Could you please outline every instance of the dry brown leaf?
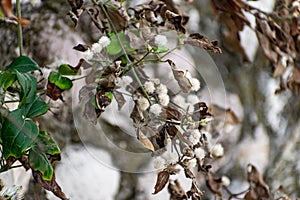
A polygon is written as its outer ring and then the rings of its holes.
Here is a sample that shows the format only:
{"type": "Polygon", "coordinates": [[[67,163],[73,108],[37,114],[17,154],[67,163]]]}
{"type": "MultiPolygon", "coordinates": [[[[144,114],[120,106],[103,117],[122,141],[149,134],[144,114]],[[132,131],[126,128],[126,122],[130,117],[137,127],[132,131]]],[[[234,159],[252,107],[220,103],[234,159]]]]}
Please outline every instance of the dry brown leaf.
{"type": "Polygon", "coordinates": [[[137,133],[137,139],[142,143],[144,147],[152,151],[155,151],[154,147],[151,141],[144,135],[140,129],[141,128],[138,128],[137,133]]]}
{"type": "Polygon", "coordinates": [[[278,56],[276,52],[274,52],[273,48],[272,50],[272,45],[267,37],[263,34],[257,30],[255,31],[260,45],[265,55],[271,62],[276,63],[278,60],[278,56]]]}
{"type": "Polygon", "coordinates": [[[269,189],[262,176],[258,171],[255,166],[251,165],[253,164],[248,164],[247,179],[250,184],[254,185],[255,186],[250,188],[252,189],[248,192],[248,198],[258,199],[254,197],[259,197],[259,199],[260,199],[265,198],[269,198],[270,194],[269,193],[269,189]]]}
{"type": "Polygon", "coordinates": [[[106,31],[105,30],[105,26],[101,23],[106,23],[108,22],[104,22],[105,18],[104,14],[101,12],[101,8],[99,6],[95,6],[87,10],[87,12],[89,15],[95,26],[102,32],[106,31]]]}
{"type": "Polygon", "coordinates": [[[222,183],[221,179],[215,179],[212,174],[213,173],[209,172],[208,173],[206,176],[206,183],[209,189],[215,194],[219,196],[222,196],[221,187],[222,189],[222,183]]]}
{"type": "Polygon", "coordinates": [[[178,180],[175,180],[174,183],[174,185],[171,181],[168,186],[168,191],[170,195],[170,200],[187,199],[187,196],[184,190],[181,186],[178,180]]]}
{"type": "Polygon", "coordinates": [[[211,4],[212,8],[215,12],[217,15],[221,13],[228,13],[233,20],[236,26],[240,31],[244,29],[243,28],[245,24],[250,25],[250,24],[246,16],[244,15],[243,10],[248,10],[249,8],[247,4],[240,0],[211,0],[211,4]]]}
{"type": "Polygon", "coordinates": [[[193,113],[192,117],[194,121],[201,121],[201,120],[212,116],[210,112],[208,112],[208,108],[205,102],[200,102],[198,103],[197,103],[193,105],[194,109],[194,113],[193,113]]]}
{"type": "Polygon", "coordinates": [[[32,174],[36,182],[41,186],[47,190],[51,191],[54,194],[58,197],[63,200],[68,200],[68,199],[64,193],[62,191],[60,187],[56,181],[55,179],[55,175],[53,172],[53,176],[51,181],[49,181],[43,180],[42,175],[39,171],[36,171],[32,170],[32,174]]]}
{"type": "MultiPolygon", "coordinates": [[[[117,32],[122,31],[127,27],[128,27],[128,20],[129,20],[128,16],[127,16],[122,8],[116,8],[108,5],[104,5],[105,9],[106,9],[112,23],[117,32]]],[[[111,29],[112,30],[113,30],[112,26],[111,29]]]]}
{"type": "Polygon", "coordinates": [[[78,20],[79,16],[82,14],[83,10],[84,9],[81,9],[82,6],[84,2],[83,0],[68,0],[68,2],[71,7],[71,11],[69,11],[67,15],[69,15],[74,23],[76,27],[78,20]]]}
{"type": "Polygon", "coordinates": [[[159,192],[165,187],[169,180],[170,175],[168,171],[164,170],[164,171],[159,172],[157,176],[157,182],[156,180],[155,190],[153,194],[157,194],[159,192]]]}
{"type": "Polygon", "coordinates": [[[173,12],[169,10],[166,10],[165,13],[166,22],[165,25],[166,27],[177,31],[177,32],[185,34],[186,31],[184,27],[183,26],[184,22],[185,24],[187,20],[185,19],[180,15],[173,12]]]}
{"type": "Polygon", "coordinates": [[[299,69],[295,68],[294,68],[292,72],[290,77],[288,78],[287,87],[292,91],[297,94],[300,94],[300,73],[299,69]]]}
{"type": "Polygon", "coordinates": [[[208,109],[211,114],[215,117],[215,119],[225,120],[225,123],[232,124],[232,125],[236,125],[240,123],[242,123],[241,122],[236,115],[231,109],[226,109],[219,106],[215,104],[211,104],[208,109]]]}
{"type": "Polygon", "coordinates": [[[165,147],[167,142],[166,140],[167,132],[167,128],[168,124],[164,124],[164,125],[159,127],[158,129],[159,131],[155,138],[156,142],[159,147],[159,148],[163,148],[165,147]]]}
{"type": "Polygon", "coordinates": [[[179,70],[175,69],[172,69],[173,74],[175,79],[180,87],[182,92],[186,93],[189,92],[192,86],[191,82],[190,81],[186,76],[186,75],[188,71],[179,70]]]}
{"type": "Polygon", "coordinates": [[[9,18],[13,16],[12,9],[12,1],[10,0],[1,0],[0,2],[1,8],[5,16],[9,18]]]}
{"type": "Polygon", "coordinates": [[[225,123],[234,124],[232,125],[240,124],[241,122],[234,112],[230,109],[226,109],[225,114],[225,123]]]}
{"type": "Polygon", "coordinates": [[[189,198],[192,197],[192,200],[200,200],[203,198],[200,198],[204,195],[203,193],[199,188],[196,182],[194,181],[193,180],[191,188],[187,193],[187,194],[189,198]]]}
{"type": "Polygon", "coordinates": [[[12,9],[13,11],[12,6],[12,1],[10,0],[0,0],[0,5],[3,12],[5,16],[6,17],[11,20],[16,21],[16,22],[21,24],[22,26],[26,26],[30,24],[30,21],[26,19],[22,18],[18,18],[15,16],[14,15],[12,9]]]}
{"type": "Polygon", "coordinates": [[[79,44],[75,46],[72,48],[78,51],[83,52],[87,51],[90,47],[89,45],[79,44]]]}
{"type": "Polygon", "coordinates": [[[160,113],[161,117],[162,117],[169,120],[175,120],[180,121],[182,118],[182,113],[177,110],[179,109],[173,108],[170,106],[163,108],[161,115],[160,113]]]}
{"type": "Polygon", "coordinates": [[[227,28],[224,28],[221,33],[222,33],[223,38],[225,46],[228,50],[234,53],[237,53],[241,55],[243,59],[243,61],[248,62],[250,61],[245,51],[243,46],[241,45],[239,31],[234,22],[227,13],[225,13],[220,16],[220,22],[227,25],[227,28]]]}
{"type": "Polygon", "coordinates": [[[194,34],[190,34],[189,37],[184,40],[185,45],[186,44],[189,44],[197,47],[201,47],[206,50],[215,53],[219,54],[223,52],[222,51],[217,45],[218,45],[217,41],[211,41],[206,37],[198,33],[192,33],[194,34]]]}
{"type": "Polygon", "coordinates": [[[286,67],[284,67],[282,61],[281,63],[281,58],[279,58],[277,63],[275,63],[274,68],[273,77],[281,77],[284,73],[286,69],[286,67]]]}

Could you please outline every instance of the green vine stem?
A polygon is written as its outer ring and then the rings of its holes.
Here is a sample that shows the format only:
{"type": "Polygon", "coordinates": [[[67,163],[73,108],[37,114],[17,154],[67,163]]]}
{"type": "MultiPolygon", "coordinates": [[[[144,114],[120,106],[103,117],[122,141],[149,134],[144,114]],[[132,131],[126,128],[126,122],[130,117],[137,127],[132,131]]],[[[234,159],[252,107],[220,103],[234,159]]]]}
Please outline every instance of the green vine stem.
{"type": "MultiPolygon", "coordinates": [[[[18,39],[19,53],[21,57],[23,54],[23,41],[22,30],[22,26],[20,22],[18,22],[18,39]]],[[[20,0],[16,0],[16,4],[17,18],[20,19],[21,19],[21,11],[20,0]]]]}

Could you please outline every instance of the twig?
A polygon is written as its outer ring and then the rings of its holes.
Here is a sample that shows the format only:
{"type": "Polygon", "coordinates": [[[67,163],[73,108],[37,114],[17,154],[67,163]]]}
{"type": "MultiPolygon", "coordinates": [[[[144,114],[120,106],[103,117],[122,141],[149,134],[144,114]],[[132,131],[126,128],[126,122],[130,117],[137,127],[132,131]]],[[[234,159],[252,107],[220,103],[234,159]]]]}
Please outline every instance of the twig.
{"type": "MultiPolygon", "coordinates": [[[[18,39],[19,53],[21,57],[23,54],[23,41],[22,30],[22,26],[19,20],[18,23],[18,39]]],[[[18,19],[21,19],[21,11],[20,0],[16,0],[16,7],[17,15],[18,19]]]]}

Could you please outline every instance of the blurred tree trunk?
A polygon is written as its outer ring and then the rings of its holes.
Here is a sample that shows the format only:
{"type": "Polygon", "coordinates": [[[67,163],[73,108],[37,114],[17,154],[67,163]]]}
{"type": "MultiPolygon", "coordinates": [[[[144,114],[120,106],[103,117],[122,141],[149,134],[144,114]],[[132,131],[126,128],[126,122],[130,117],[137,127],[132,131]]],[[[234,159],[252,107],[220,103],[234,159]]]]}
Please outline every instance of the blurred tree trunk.
{"type": "MultiPolygon", "coordinates": [[[[222,34],[223,25],[217,23],[217,19],[208,7],[208,1],[194,1],[196,7],[199,12],[201,21],[200,24],[200,32],[208,36],[210,39],[219,41],[223,52],[221,55],[212,55],[213,58],[222,76],[227,91],[234,93],[238,95],[242,104],[244,113],[240,138],[240,142],[246,136],[253,135],[254,131],[257,126],[262,125],[265,129],[269,138],[270,144],[270,156],[265,176],[268,184],[272,187],[270,191],[275,190],[282,184],[288,194],[300,195],[299,186],[300,175],[299,166],[300,153],[299,130],[299,115],[300,105],[299,96],[295,95],[288,91],[278,94],[284,98],[288,98],[286,102],[276,102],[282,104],[283,110],[279,115],[280,123],[288,125],[280,127],[278,130],[271,126],[267,116],[273,111],[268,109],[268,104],[266,100],[268,97],[266,92],[268,89],[266,84],[268,79],[272,79],[272,67],[265,57],[259,46],[253,62],[249,64],[242,61],[241,55],[237,52],[231,52],[224,46],[222,34]]],[[[240,176],[242,175],[235,172],[242,169],[236,169],[237,166],[234,166],[226,172],[234,176],[240,176]]],[[[278,6],[283,1],[277,0],[276,5],[278,6]]],[[[198,56],[194,55],[195,59],[198,56]]],[[[232,158],[235,160],[239,158],[232,158]]]]}

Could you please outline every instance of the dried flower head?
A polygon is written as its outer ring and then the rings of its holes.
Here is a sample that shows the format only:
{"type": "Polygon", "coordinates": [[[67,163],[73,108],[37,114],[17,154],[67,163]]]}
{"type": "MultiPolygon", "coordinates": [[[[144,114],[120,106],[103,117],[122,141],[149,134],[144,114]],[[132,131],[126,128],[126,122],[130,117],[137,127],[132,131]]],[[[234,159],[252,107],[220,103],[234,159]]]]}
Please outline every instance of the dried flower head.
{"type": "Polygon", "coordinates": [[[102,45],[98,43],[93,43],[95,44],[92,44],[91,50],[94,54],[101,53],[101,52],[103,48],[103,46],[102,45]]]}
{"type": "Polygon", "coordinates": [[[92,60],[93,58],[94,53],[90,50],[92,49],[87,49],[87,50],[83,52],[83,58],[88,61],[92,60]]]}
{"type": "Polygon", "coordinates": [[[166,94],[160,94],[159,97],[159,101],[162,106],[167,106],[169,104],[169,100],[170,100],[168,95],[166,94]]]}
{"type": "Polygon", "coordinates": [[[197,161],[194,157],[193,159],[190,159],[186,164],[187,169],[191,169],[195,167],[197,165],[197,161]]]}
{"type": "Polygon", "coordinates": [[[146,83],[145,81],[144,87],[146,92],[150,94],[151,94],[155,91],[155,87],[153,82],[151,81],[147,81],[146,83]]]}
{"type": "Polygon", "coordinates": [[[168,90],[166,86],[167,85],[161,84],[156,88],[156,92],[158,95],[167,94],[168,90]]]}
{"type": "Polygon", "coordinates": [[[99,39],[98,43],[102,46],[102,48],[106,47],[110,44],[110,40],[107,36],[103,36],[99,39]]]}
{"type": "Polygon", "coordinates": [[[123,76],[121,77],[122,78],[118,77],[115,79],[115,83],[118,87],[125,88],[134,81],[132,79],[130,76],[123,76]]]}
{"type": "Polygon", "coordinates": [[[200,81],[196,78],[192,78],[190,79],[189,79],[192,86],[191,89],[193,91],[198,91],[200,88],[200,81]]]}
{"type": "Polygon", "coordinates": [[[150,112],[154,114],[156,116],[157,116],[162,112],[162,108],[161,105],[157,104],[153,104],[150,108],[150,112]]]}
{"type": "Polygon", "coordinates": [[[138,104],[141,110],[145,111],[146,110],[149,108],[150,104],[147,98],[141,96],[138,100],[138,104]]]}
{"type": "Polygon", "coordinates": [[[204,149],[200,148],[196,148],[194,151],[195,156],[199,159],[201,160],[202,159],[205,157],[205,153],[204,149]]]}
{"type": "Polygon", "coordinates": [[[231,181],[230,180],[227,176],[222,176],[221,179],[222,185],[227,186],[229,186],[231,181]]]}
{"type": "Polygon", "coordinates": [[[214,146],[213,147],[211,150],[211,155],[214,157],[222,157],[224,154],[224,150],[223,146],[219,143],[214,146]]]}

